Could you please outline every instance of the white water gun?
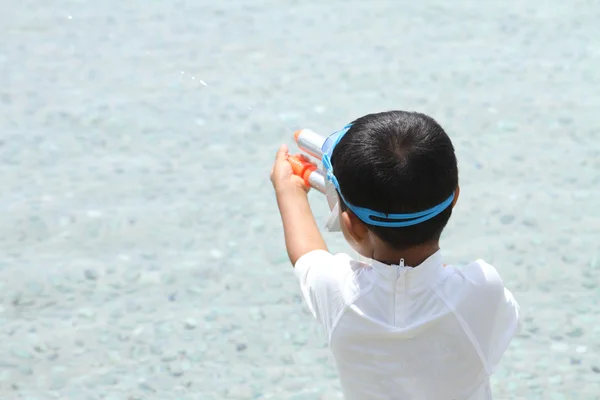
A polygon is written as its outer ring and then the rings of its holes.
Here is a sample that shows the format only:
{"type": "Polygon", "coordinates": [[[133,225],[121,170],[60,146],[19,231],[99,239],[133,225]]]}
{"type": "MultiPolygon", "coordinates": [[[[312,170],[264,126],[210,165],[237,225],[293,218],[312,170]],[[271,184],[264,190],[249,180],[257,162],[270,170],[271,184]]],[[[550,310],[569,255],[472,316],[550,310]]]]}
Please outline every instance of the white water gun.
{"type": "MultiPolygon", "coordinates": [[[[327,182],[325,172],[321,169],[297,156],[289,156],[288,160],[292,166],[293,173],[303,179],[306,185],[313,188],[326,195],[327,200],[331,213],[326,224],[326,230],[335,232],[340,230],[339,213],[339,201],[337,193],[333,185],[327,182]]],[[[299,149],[321,162],[323,155],[322,147],[325,142],[326,138],[309,129],[302,129],[294,132],[294,137],[299,149]]]]}
{"type": "MultiPolygon", "coordinates": [[[[292,166],[294,174],[303,178],[306,185],[326,194],[326,188],[325,173],[314,165],[304,160],[298,156],[290,156],[288,160],[292,166]]],[[[320,162],[323,155],[322,148],[325,138],[311,130],[307,129],[302,129],[294,132],[294,138],[300,150],[315,158],[320,162]]]]}

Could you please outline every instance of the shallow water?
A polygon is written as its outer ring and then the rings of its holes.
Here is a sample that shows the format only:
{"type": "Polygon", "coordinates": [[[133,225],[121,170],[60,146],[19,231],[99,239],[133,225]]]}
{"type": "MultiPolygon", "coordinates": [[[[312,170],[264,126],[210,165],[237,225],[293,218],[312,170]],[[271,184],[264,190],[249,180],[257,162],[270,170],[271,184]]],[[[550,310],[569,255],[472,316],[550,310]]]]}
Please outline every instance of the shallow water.
{"type": "MultiPolygon", "coordinates": [[[[275,151],[282,141],[292,145],[291,132],[304,126],[325,134],[366,113],[390,109],[418,110],[432,115],[446,128],[456,146],[460,163],[461,197],[442,243],[447,262],[458,263],[482,258],[495,265],[520,303],[525,316],[524,331],[513,342],[493,382],[497,399],[600,399],[600,130],[597,117],[600,77],[600,1],[474,1],[274,1],[55,1],[25,0],[2,5],[0,46],[0,236],[0,399],[340,399],[339,383],[320,330],[307,314],[285,253],[280,222],[268,176],[275,151]]],[[[310,195],[317,217],[324,221],[327,203],[316,193],[310,195]]],[[[333,251],[350,251],[339,235],[325,236],[333,251]]]]}

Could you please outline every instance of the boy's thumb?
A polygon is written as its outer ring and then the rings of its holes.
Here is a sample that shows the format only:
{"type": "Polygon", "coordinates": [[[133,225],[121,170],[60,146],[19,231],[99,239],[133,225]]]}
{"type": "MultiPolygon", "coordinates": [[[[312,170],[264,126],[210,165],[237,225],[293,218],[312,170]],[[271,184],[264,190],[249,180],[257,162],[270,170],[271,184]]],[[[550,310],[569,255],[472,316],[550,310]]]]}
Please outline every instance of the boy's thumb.
{"type": "Polygon", "coordinates": [[[287,159],[288,151],[287,145],[283,144],[282,144],[279,149],[276,156],[277,160],[285,160],[287,159]]]}

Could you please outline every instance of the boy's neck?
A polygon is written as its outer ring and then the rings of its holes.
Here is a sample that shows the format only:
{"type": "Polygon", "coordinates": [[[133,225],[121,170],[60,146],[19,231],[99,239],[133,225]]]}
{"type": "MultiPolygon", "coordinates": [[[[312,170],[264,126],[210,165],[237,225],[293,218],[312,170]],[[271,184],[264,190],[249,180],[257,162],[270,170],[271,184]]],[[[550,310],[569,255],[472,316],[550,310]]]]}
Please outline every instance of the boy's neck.
{"type": "Polygon", "coordinates": [[[417,246],[402,250],[389,249],[386,245],[386,248],[374,249],[372,258],[382,263],[390,265],[399,265],[402,258],[405,266],[415,267],[418,266],[440,249],[438,242],[434,242],[417,246]]]}

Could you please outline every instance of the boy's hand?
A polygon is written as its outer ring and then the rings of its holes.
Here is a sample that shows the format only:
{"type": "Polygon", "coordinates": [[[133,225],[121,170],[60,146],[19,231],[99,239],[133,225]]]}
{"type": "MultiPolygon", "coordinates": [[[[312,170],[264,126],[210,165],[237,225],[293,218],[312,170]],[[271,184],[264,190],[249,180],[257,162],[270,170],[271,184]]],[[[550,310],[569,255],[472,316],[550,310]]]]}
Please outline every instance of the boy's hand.
{"type": "MultiPolygon", "coordinates": [[[[327,247],[320,233],[309,204],[307,196],[309,189],[302,178],[294,174],[292,167],[288,160],[288,149],[286,145],[282,145],[277,153],[270,177],[276,193],[276,197],[283,225],[286,248],[291,262],[294,266],[298,259],[311,251],[320,249],[327,251],[327,247]]],[[[302,159],[308,161],[307,156],[302,159]]]]}
{"type": "Polygon", "coordinates": [[[294,174],[293,173],[292,167],[288,161],[288,148],[284,143],[277,152],[275,161],[271,171],[270,178],[276,193],[291,192],[297,192],[306,194],[311,189],[304,182],[302,178],[294,174]]]}

